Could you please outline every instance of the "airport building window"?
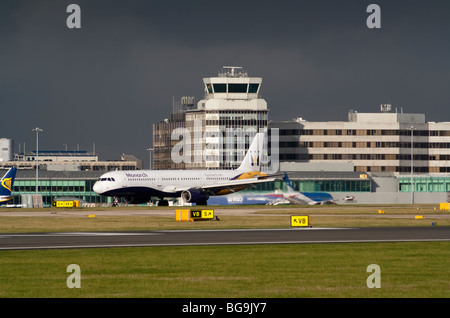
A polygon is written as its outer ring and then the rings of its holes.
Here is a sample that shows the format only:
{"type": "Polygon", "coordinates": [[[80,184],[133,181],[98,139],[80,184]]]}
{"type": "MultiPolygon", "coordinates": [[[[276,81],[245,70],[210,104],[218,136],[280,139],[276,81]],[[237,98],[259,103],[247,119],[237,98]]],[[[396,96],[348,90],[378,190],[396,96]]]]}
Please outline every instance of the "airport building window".
{"type": "Polygon", "coordinates": [[[248,93],[257,93],[259,86],[259,84],[251,84],[253,83],[249,84],[248,93]]]}
{"type": "Polygon", "coordinates": [[[226,84],[213,84],[214,92],[217,93],[226,93],[226,84]]]}
{"type": "MultiPolygon", "coordinates": [[[[294,190],[302,192],[371,192],[371,180],[294,180],[290,179],[291,183],[294,189],[294,190]]],[[[255,189],[248,189],[243,191],[252,192],[257,191],[264,192],[268,192],[278,190],[287,191],[284,181],[280,180],[275,180],[274,182],[258,184],[255,189]]]]}
{"type": "MultiPolygon", "coordinates": [[[[94,180],[56,180],[39,180],[39,194],[42,195],[44,205],[51,206],[51,202],[56,198],[61,197],[73,197],[91,203],[104,203],[108,202],[109,198],[100,196],[93,191],[94,180]]],[[[35,180],[15,180],[14,189],[15,196],[13,200],[13,204],[21,204],[25,203],[25,199],[22,195],[33,195],[36,193],[35,180]]]]}
{"type": "Polygon", "coordinates": [[[247,84],[228,84],[228,92],[231,93],[246,93],[247,91],[247,84]]]}

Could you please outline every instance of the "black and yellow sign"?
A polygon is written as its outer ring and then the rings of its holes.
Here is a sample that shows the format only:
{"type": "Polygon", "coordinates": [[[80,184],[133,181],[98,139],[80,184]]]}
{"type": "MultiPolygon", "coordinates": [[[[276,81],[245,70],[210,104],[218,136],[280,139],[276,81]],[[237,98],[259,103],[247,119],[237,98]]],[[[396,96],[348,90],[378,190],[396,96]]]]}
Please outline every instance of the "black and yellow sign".
{"type": "Polygon", "coordinates": [[[52,206],[55,207],[61,208],[62,207],[78,207],[79,205],[79,201],[52,201],[52,206]]]}
{"type": "Polygon", "coordinates": [[[191,210],[190,213],[190,217],[192,218],[209,219],[213,219],[214,217],[214,211],[212,210],[191,210]]]}
{"type": "Polygon", "coordinates": [[[306,216],[291,216],[291,227],[310,227],[311,225],[310,220],[310,216],[308,215],[306,216]]]}

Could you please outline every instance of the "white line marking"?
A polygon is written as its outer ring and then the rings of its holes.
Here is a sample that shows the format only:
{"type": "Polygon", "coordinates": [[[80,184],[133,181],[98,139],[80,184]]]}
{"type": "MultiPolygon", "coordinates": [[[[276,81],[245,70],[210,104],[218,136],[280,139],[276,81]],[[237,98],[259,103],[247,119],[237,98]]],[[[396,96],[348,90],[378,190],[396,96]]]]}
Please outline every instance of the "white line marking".
{"type": "Polygon", "coordinates": [[[45,246],[33,247],[35,246],[25,247],[0,247],[0,250],[22,250],[45,249],[60,249],[83,248],[109,248],[132,247],[159,247],[182,246],[197,246],[220,245],[267,245],[290,244],[314,244],[347,243],[380,243],[403,242],[431,242],[450,241],[450,239],[394,239],[390,240],[347,240],[325,241],[288,241],[270,242],[272,241],[264,242],[229,242],[207,243],[165,243],[157,244],[159,243],[129,244],[94,245],[89,245],[45,246]]]}

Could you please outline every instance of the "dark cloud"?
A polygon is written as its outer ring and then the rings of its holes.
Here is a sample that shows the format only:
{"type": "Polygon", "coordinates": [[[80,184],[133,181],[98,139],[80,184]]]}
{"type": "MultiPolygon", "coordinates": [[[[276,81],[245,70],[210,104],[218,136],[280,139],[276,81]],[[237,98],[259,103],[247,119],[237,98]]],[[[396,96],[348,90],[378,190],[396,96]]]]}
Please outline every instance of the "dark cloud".
{"type": "Polygon", "coordinates": [[[79,148],[91,150],[94,144],[103,159],[118,159],[121,153],[134,154],[147,162],[149,156],[145,149],[151,146],[152,124],[170,116],[173,97],[194,96],[199,100],[203,94],[202,78],[216,75],[223,65],[241,65],[250,75],[263,77],[262,97],[267,100],[271,119],[284,120],[299,116],[312,120],[346,120],[347,111],[352,108],[362,112],[377,112],[379,104],[389,102],[407,112],[425,113],[428,121],[450,121],[448,80],[450,68],[448,53],[450,49],[449,28],[450,2],[434,0],[359,1],[355,0],[287,1],[149,1],[49,0],[45,1],[3,1],[0,5],[0,101],[3,113],[0,137],[14,138],[17,144],[26,142],[28,150],[34,149],[34,135],[30,130],[39,125],[43,130],[40,149],[61,149],[65,143],[71,149],[79,148]],[[82,11],[82,29],[72,31],[66,27],[66,8],[71,3],[79,4],[82,11]],[[366,8],[372,2],[381,6],[382,29],[368,30],[366,8]]]}

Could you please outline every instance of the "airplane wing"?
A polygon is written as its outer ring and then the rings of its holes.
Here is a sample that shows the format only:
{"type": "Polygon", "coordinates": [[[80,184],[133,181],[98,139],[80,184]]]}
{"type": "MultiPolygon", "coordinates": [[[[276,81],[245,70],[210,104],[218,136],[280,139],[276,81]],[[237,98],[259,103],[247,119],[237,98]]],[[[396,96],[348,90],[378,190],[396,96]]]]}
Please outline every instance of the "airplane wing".
{"type": "Polygon", "coordinates": [[[292,195],[284,194],[284,198],[290,202],[291,204],[302,205],[308,204],[311,205],[322,205],[335,204],[339,201],[351,201],[355,198],[351,196],[348,196],[342,199],[315,200],[301,193],[296,193],[298,194],[292,195]]]}
{"type": "MultiPolygon", "coordinates": [[[[263,178],[249,178],[243,179],[229,180],[225,182],[220,182],[215,184],[202,186],[200,187],[196,187],[196,189],[201,190],[211,195],[220,195],[232,193],[241,190],[250,186],[254,184],[267,182],[271,182],[275,180],[275,178],[266,178],[268,177],[263,178]]],[[[170,186],[163,189],[163,191],[172,192],[180,192],[185,191],[191,189],[191,187],[174,187],[170,186]]]]}

